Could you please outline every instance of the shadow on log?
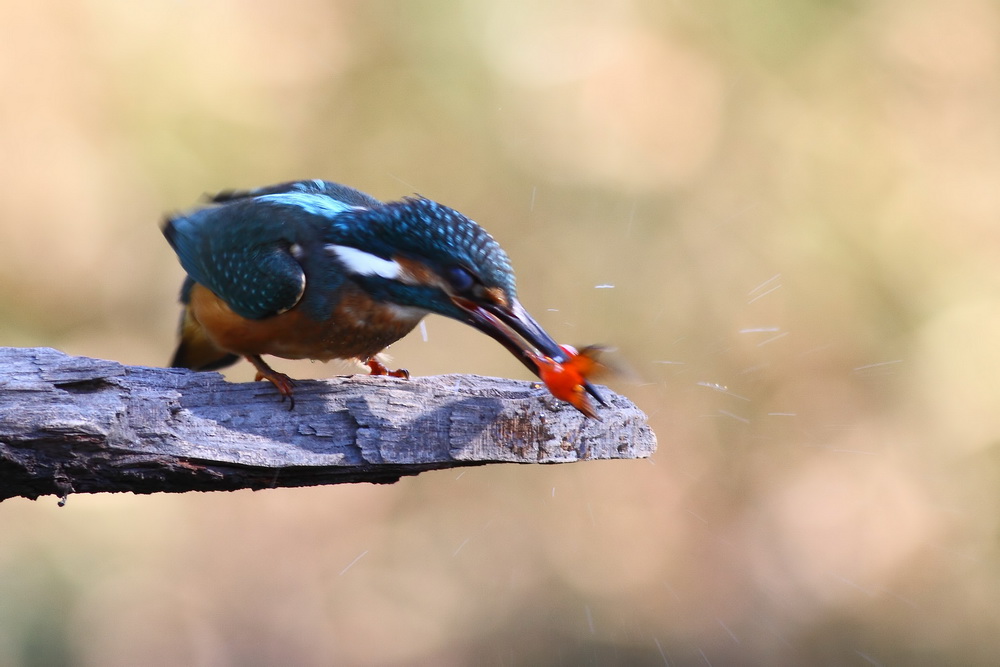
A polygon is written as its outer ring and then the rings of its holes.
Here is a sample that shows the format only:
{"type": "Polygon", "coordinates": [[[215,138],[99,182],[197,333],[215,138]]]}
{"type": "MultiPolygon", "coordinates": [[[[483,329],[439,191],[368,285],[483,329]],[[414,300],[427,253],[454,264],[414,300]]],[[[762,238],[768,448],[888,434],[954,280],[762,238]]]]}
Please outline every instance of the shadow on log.
{"type": "Polygon", "coordinates": [[[630,401],[603,388],[610,407],[599,409],[601,420],[588,419],[535,383],[468,375],[417,377],[407,380],[386,377],[356,376],[296,381],[295,408],[291,412],[268,382],[229,384],[219,373],[127,366],[115,362],[70,356],[49,348],[0,348],[0,498],[107,492],[149,493],[274,488],[355,482],[388,483],[429,470],[498,463],[562,463],[593,459],[628,459],[649,457],[657,445],[645,415],[630,401]]]}

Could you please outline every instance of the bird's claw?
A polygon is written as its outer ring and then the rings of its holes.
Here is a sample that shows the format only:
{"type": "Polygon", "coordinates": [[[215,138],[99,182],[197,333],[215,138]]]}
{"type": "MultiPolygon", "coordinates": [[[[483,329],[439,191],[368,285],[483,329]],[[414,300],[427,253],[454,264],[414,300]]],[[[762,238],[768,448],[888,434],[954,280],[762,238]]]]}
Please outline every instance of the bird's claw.
{"type": "Polygon", "coordinates": [[[405,379],[409,379],[410,375],[408,370],[404,369],[389,370],[389,369],[376,359],[372,358],[367,360],[365,363],[370,370],[370,375],[383,376],[387,376],[405,379]]]}
{"type": "Polygon", "coordinates": [[[247,358],[254,365],[257,370],[255,381],[267,380],[272,383],[282,396],[282,403],[287,398],[289,401],[289,411],[294,410],[295,404],[295,400],[293,394],[294,383],[288,375],[276,371],[271,368],[258,356],[248,356],[247,358]]]}

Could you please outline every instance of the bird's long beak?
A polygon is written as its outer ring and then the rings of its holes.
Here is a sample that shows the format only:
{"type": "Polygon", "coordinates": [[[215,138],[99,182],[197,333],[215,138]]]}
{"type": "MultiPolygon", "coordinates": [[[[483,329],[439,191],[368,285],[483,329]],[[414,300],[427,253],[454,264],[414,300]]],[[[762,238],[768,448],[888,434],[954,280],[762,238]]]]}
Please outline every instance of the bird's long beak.
{"type": "MultiPolygon", "coordinates": [[[[524,364],[535,376],[540,376],[540,368],[535,359],[540,355],[559,363],[564,363],[569,360],[568,355],[521,305],[516,299],[507,307],[489,303],[480,303],[454,295],[452,299],[468,316],[466,322],[499,342],[524,364]]],[[[584,381],[583,385],[586,391],[603,406],[607,406],[606,401],[590,382],[584,381]]]]}

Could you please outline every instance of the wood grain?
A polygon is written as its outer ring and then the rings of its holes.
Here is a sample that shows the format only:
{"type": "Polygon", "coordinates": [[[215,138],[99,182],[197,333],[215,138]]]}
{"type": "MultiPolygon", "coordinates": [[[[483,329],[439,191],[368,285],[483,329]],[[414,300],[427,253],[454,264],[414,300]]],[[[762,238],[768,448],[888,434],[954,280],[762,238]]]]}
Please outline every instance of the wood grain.
{"type": "Polygon", "coordinates": [[[230,384],[220,374],[124,365],[110,361],[70,356],[49,348],[0,348],[0,498],[106,492],[150,493],[271,488],[355,482],[387,483],[428,470],[495,463],[564,463],[587,460],[645,458],[655,452],[656,440],[644,414],[629,400],[604,388],[610,407],[598,409],[602,420],[587,419],[534,383],[469,375],[447,375],[402,379],[361,375],[295,382],[295,409],[290,411],[269,382],[230,384]]]}

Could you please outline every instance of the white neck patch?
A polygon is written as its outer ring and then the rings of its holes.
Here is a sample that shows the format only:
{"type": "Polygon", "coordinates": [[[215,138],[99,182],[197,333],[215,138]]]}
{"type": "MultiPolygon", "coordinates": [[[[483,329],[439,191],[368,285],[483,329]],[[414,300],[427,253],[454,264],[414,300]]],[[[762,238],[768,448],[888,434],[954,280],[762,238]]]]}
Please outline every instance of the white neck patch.
{"type": "Polygon", "coordinates": [[[328,244],[324,246],[327,253],[337,258],[351,274],[367,276],[377,276],[388,279],[395,280],[400,279],[403,273],[403,267],[395,261],[390,259],[385,259],[352,247],[332,244],[328,244]]]}

